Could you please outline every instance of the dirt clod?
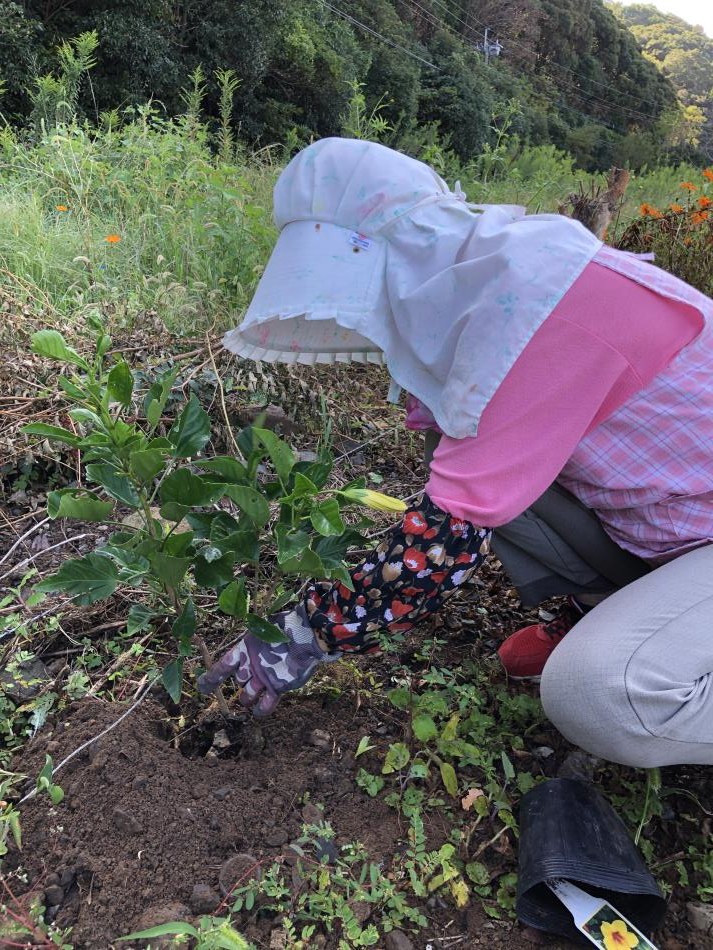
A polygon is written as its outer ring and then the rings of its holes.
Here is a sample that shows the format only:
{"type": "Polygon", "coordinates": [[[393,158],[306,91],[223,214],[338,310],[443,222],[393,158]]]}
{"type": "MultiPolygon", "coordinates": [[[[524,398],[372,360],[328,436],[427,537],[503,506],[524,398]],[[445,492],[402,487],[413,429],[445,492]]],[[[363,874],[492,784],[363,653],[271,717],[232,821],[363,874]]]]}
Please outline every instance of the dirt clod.
{"type": "Polygon", "coordinates": [[[222,866],[219,873],[219,884],[222,896],[228,895],[237,884],[243,885],[252,879],[259,880],[261,876],[260,868],[258,859],[251,854],[241,853],[230,857],[222,866]]]}
{"type": "Polygon", "coordinates": [[[112,813],[112,820],[119,831],[126,834],[137,834],[141,832],[141,825],[136,817],[123,809],[116,807],[112,813]]]}
{"type": "Polygon", "coordinates": [[[415,950],[415,947],[413,943],[402,931],[394,930],[385,937],[385,946],[386,950],[415,950]]]}
{"type": "Polygon", "coordinates": [[[44,888],[44,893],[48,906],[55,906],[61,904],[64,898],[64,889],[58,884],[52,884],[44,888]]]}
{"type": "Polygon", "coordinates": [[[316,748],[324,750],[328,750],[332,748],[332,739],[329,733],[320,729],[313,729],[308,736],[308,743],[316,748]]]}
{"type": "Polygon", "coordinates": [[[713,934],[713,905],[705,904],[698,902],[687,902],[687,912],[688,920],[695,929],[710,935],[713,934]]]}
{"type": "Polygon", "coordinates": [[[211,887],[205,884],[196,884],[193,889],[189,901],[190,909],[196,914],[209,914],[213,912],[220,902],[220,898],[216,891],[211,887]]]}

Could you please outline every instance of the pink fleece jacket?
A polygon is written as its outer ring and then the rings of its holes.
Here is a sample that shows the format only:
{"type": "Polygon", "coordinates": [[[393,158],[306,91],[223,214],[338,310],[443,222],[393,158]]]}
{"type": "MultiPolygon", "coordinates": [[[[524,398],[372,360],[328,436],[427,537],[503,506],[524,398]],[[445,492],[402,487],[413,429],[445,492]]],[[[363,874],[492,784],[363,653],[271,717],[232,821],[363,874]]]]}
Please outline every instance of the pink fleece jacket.
{"type": "Polygon", "coordinates": [[[702,330],[701,314],[694,307],[672,301],[593,261],[532,338],[484,411],[477,436],[458,440],[443,436],[435,453],[426,490],[437,506],[478,526],[495,527],[506,523],[527,509],[556,479],[581,439],[662,371],[674,356],[702,330]]]}

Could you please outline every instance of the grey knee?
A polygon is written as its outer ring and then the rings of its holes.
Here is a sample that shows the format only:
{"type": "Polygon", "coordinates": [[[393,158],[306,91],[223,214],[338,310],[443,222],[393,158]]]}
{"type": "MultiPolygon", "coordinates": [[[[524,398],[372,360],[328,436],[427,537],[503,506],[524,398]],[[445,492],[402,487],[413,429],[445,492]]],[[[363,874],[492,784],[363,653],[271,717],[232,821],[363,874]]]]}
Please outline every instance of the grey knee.
{"type": "Polygon", "coordinates": [[[647,768],[662,764],[657,759],[661,752],[659,740],[644,731],[631,705],[626,686],[624,663],[617,668],[607,657],[597,656],[580,635],[577,644],[568,641],[571,635],[554,651],[544,669],[541,681],[541,698],[546,715],[564,737],[569,741],[592,755],[628,766],[647,768]]]}

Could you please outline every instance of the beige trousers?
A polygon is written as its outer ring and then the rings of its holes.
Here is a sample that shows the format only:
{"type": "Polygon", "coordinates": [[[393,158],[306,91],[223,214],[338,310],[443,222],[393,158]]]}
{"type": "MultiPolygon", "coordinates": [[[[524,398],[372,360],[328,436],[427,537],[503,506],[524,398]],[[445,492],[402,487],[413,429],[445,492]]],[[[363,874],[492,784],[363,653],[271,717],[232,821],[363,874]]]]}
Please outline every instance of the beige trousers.
{"type": "Polygon", "coordinates": [[[630,766],[649,767],[682,764],[713,764],[713,543],[685,554],[622,588],[589,612],[568,634],[551,655],[541,678],[541,695],[546,714],[566,738],[595,755],[630,766]]]}

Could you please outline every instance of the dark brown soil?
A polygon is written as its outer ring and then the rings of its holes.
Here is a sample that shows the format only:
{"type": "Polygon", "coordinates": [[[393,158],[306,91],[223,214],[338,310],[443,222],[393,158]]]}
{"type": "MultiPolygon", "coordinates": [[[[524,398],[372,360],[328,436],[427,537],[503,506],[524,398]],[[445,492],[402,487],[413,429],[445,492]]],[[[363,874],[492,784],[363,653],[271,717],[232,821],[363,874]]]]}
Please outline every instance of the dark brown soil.
{"type": "MultiPolygon", "coordinates": [[[[127,720],[67,765],[58,778],[66,792],[65,801],[49,812],[47,800],[32,800],[23,809],[23,866],[29,873],[29,884],[44,888],[58,877],[63,896],[55,919],[59,927],[73,926],[71,941],[76,950],[109,950],[120,936],[140,926],[156,923],[168,904],[190,906],[195,885],[204,885],[219,894],[219,874],[226,861],[238,853],[252,853],[258,862],[270,863],[301,833],[304,800],[322,805],[340,843],[361,840],[373,860],[388,862],[405,834],[396,812],[377,799],[367,798],[354,783],[354,738],[381,726],[372,710],[345,696],[324,706],[314,699],[286,701],[275,718],[258,726],[247,717],[230,724],[209,715],[183,736],[156,699],[148,698],[127,720]],[[226,729],[232,744],[216,757],[206,754],[217,730],[226,729]],[[311,735],[316,725],[330,737],[311,735]]],[[[57,761],[115,720],[122,710],[117,706],[85,701],[76,704],[62,724],[32,743],[22,765],[32,771],[49,751],[57,761]]],[[[475,909],[464,915],[436,908],[429,939],[450,934],[468,936],[459,946],[525,947],[530,943],[509,924],[488,921],[475,909]]],[[[267,946],[271,923],[247,925],[246,931],[260,946],[267,946]]],[[[430,829],[435,843],[440,829],[430,829]]]]}

